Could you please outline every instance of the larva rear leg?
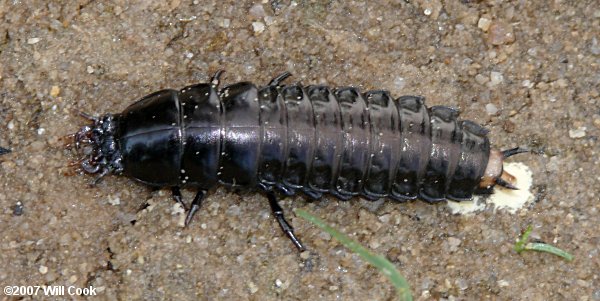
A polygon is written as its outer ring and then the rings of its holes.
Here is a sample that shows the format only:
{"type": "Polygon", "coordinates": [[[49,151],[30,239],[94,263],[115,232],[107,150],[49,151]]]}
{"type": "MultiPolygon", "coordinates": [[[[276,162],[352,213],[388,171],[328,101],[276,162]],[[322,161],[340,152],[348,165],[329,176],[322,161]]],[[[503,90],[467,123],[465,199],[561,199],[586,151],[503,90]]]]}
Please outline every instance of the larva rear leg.
{"type": "Polygon", "coordinates": [[[210,82],[211,84],[215,89],[218,88],[222,74],[226,71],[222,69],[219,70],[218,69],[212,77],[211,76],[210,82]]]}
{"type": "Polygon", "coordinates": [[[186,216],[184,225],[187,226],[191,221],[193,217],[200,208],[202,201],[203,200],[206,193],[206,191],[204,190],[199,190],[196,195],[192,202],[189,210],[188,211],[186,216]]]}
{"type": "Polygon", "coordinates": [[[267,197],[273,214],[280,226],[282,230],[297,248],[301,252],[306,250],[304,246],[294,233],[293,227],[289,224],[285,218],[285,213],[282,207],[278,203],[275,193],[272,188],[267,186],[263,184],[259,184],[259,187],[263,190],[267,197]]]}
{"type": "Polygon", "coordinates": [[[177,186],[173,186],[171,189],[172,195],[173,200],[181,205],[186,212],[187,212],[184,225],[187,226],[191,221],[196,212],[199,210],[203,199],[206,193],[207,192],[203,190],[199,190],[193,200],[189,209],[187,207],[183,201],[180,189],[181,188],[177,186]]]}
{"type": "Polygon", "coordinates": [[[181,190],[180,192],[180,187],[176,186],[175,186],[171,188],[172,196],[173,200],[181,205],[184,210],[187,210],[187,206],[185,204],[182,199],[181,190]]]}
{"type": "Polygon", "coordinates": [[[278,87],[282,81],[283,82],[286,79],[291,76],[291,73],[287,71],[286,71],[281,74],[275,77],[269,82],[268,86],[273,87],[278,87]]]}
{"type": "Polygon", "coordinates": [[[273,214],[278,222],[282,230],[288,237],[297,248],[301,252],[306,251],[304,246],[299,239],[295,236],[293,227],[289,224],[285,218],[285,214],[282,208],[278,203],[274,192],[271,191],[266,192],[269,203],[272,210],[273,214]]]}

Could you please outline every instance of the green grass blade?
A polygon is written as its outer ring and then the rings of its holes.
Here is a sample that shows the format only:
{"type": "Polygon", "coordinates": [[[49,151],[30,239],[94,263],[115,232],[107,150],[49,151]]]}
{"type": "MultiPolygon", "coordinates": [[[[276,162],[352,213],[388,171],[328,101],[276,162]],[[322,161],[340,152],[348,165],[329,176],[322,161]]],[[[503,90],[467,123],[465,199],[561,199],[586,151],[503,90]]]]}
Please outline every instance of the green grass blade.
{"type": "Polygon", "coordinates": [[[521,237],[517,242],[514,247],[514,250],[518,253],[520,253],[526,249],[524,247],[533,229],[531,225],[529,225],[521,237]]]}
{"type": "Polygon", "coordinates": [[[542,252],[545,252],[553,254],[563,258],[568,261],[572,261],[574,257],[569,253],[563,250],[548,244],[542,243],[529,243],[525,245],[524,249],[526,250],[530,250],[542,252]]]}
{"type": "Polygon", "coordinates": [[[548,244],[542,243],[526,243],[532,231],[532,227],[530,224],[522,236],[517,242],[514,247],[514,250],[519,253],[523,251],[534,251],[550,253],[563,258],[568,261],[573,260],[573,255],[563,250],[548,244]]]}
{"type": "Polygon", "coordinates": [[[299,216],[315,225],[331,235],[345,246],[360,256],[366,261],[375,267],[389,279],[397,290],[397,293],[400,300],[412,301],[412,297],[409,285],[404,277],[400,273],[392,263],[382,256],[374,254],[364,247],[344,234],[338,231],[324,222],[324,221],[302,209],[296,209],[295,213],[299,216]]]}

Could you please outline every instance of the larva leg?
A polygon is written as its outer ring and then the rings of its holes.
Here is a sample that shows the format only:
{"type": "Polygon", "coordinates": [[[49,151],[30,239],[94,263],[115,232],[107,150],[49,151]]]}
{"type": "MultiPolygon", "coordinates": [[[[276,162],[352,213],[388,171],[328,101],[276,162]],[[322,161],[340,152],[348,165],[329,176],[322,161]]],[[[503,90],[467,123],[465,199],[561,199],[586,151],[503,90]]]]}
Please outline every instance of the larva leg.
{"type": "Polygon", "coordinates": [[[173,200],[180,204],[184,210],[187,210],[187,206],[185,204],[182,199],[182,194],[181,196],[180,188],[177,186],[175,186],[171,188],[172,196],[173,200]]]}
{"type": "Polygon", "coordinates": [[[212,76],[210,81],[211,85],[213,85],[215,89],[218,88],[218,87],[220,83],[220,79],[222,75],[225,71],[221,69],[222,70],[217,70],[213,76],[212,76]]]}
{"type": "Polygon", "coordinates": [[[192,219],[195,214],[200,208],[203,199],[206,193],[207,192],[203,190],[199,190],[196,195],[186,216],[185,222],[185,226],[189,225],[192,219]]]}
{"type": "Polygon", "coordinates": [[[293,227],[286,221],[283,209],[281,207],[278,203],[274,191],[266,191],[267,197],[269,201],[270,206],[274,215],[278,222],[282,230],[288,237],[297,248],[301,252],[305,251],[305,248],[298,238],[295,235],[293,231],[293,227]]]}
{"type": "Polygon", "coordinates": [[[278,87],[282,81],[283,81],[292,75],[291,74],[291,73],[286,71],[286,72],[283,73],[279,75],[274,78],[269,82],[268,86],[274,87],[278,87]]]}

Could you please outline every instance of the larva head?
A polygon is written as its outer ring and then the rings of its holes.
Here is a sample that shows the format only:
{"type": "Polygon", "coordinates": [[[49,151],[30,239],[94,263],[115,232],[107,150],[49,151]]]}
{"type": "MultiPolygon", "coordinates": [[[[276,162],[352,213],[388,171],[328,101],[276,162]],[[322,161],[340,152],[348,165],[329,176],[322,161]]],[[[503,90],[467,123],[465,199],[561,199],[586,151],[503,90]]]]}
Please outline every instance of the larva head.
{"type": "Polygon", "coordinates": [[[528,152],[528,150],[520,148],[508,149],[510,150],[501,151],[492,149],[490,152],[488,163],[485,171],[478,188],[486,190],[490,189],[496,185],[499,185],[506,188],[515,190],[519,189],[514,185],[515,177],[503,169],[503,165],[504,159],[519,153],[528,152]]]}
{"type": "Polygon", "coordinates": [[[114,135],[117,133],[118,117],[114,115],[108,114],[99,117],[95,117],[84,114],[80,114],[92,122],[91,124],[83,127],[76,133],[72,135],[74,140],[73,144],[79,155],[81,156],[78,162],[83,171],[90,174],[98,174],[94,182],[95,185],[102,177],[108,174],[120,174],[123,170],[121,153],[114,135]]]}

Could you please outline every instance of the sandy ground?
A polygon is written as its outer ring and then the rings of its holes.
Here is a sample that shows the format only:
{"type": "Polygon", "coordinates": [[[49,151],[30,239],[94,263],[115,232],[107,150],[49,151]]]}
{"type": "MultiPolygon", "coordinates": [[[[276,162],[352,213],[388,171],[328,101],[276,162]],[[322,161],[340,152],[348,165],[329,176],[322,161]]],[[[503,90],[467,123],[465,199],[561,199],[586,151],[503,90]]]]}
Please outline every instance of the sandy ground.
{"type": "MultiPolygon", "coordinates": [[[[307,209],[395,263],[406,277],[417,300],[600,300],[600,147],[600,6],[597,1],[368,1],[265,1],[257,3],[233,1],[18,1],[0,0],[0,145],[14,150],[0,158],[0,285],[60,285],[97,288],[97,300],[393,300],[394,289],[381,274],[329,236],[291,213],[291,208],[307,209]],[[281,232],[272,217],[265,198],[259,194],[239,195],[220,189],[211,194],[190,228],[179,227],[182,215],[166,190],[155,191],[125,178],[109,177],[94,189],[87,186],[92,177],[75,174],[67,165],[74,155],[64,149],[61,137],[77,130],[85,121],[73,112],[79,110],[94,114],[120,111],[137,98],[159,89],[204,81],[219,68],[227,70],[225,82],[248,80],[262,84],[286,69],[294,74],[292,81],[389,90],[395,95],[414,94],[427,96],[429,105],[444,104],[461,108],[462,116],[488,126],[492,143],[500,148],[528,146],[538,153],[512,158],[532,168],[535,202],[513,214],[491,208],[473,215],[454,215],[442,204],[353,201],[343,203],[331,197],[312,203],[299,197],[282,200],[292,223],[311,253],[301,257],[281,232]],[[534,227],[533,238],[569,250],[576,258],[571,263],[546,253],[515,253],[512,249],[515,240],[530,223],[534,227]]],[[[185,190],[186,200],[192,199],[193,191],[185,190]]],[[[0,300],[12,299],[0,293],[0,300]]]]}

